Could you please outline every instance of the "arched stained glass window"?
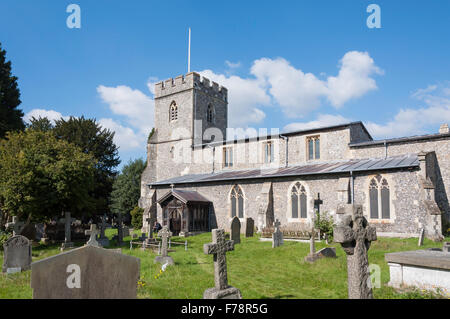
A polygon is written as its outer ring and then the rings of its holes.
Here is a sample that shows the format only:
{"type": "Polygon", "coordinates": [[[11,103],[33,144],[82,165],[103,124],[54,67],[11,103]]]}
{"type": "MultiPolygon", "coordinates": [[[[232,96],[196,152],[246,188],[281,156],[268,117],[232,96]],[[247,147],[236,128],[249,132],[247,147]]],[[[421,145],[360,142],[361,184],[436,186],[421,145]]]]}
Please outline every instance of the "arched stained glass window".
{"type": "Polygon", "coordinates": [[[291,192],[291,218],[307,218],[307,196],[305,187],[298,182],[292,187],[291,192]]]}
{"type": "Polygon", "coordinates": [[[232,190],[230,195],[231,203],[231,217],[235,217],[236,215],[239,219],[244,217],[244,198],[242,190],[238,185],[235,185],[232,190]]]}
{"type": "Polygon", "coordinates": [[[370,215],[370,218],[375,219],[390,219],[390,191],[388,181],[379,174],[371,179],[369,186],[370,215]],[[381,216],[379,215],[381,211],[381,216]]]}

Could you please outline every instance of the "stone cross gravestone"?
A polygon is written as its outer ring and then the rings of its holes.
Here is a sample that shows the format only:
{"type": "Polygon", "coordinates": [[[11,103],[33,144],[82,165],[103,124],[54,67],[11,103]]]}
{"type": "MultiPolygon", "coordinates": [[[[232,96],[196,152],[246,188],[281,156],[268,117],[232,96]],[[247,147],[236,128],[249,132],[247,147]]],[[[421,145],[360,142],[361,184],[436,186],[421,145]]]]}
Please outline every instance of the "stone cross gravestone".
{"type": "Polygon", "coordinates": [[[93,246],[100,247],[99,243],[97,241],[97,236],[98,232],[97,228],[95,224],[91,224],[90,229],[91,230],[86,230],[85,233],[86,235],[90,235],[90,238],[86,245],[89,245],[93,246]]]}
{"type": "Polygon", "coordinates": [[[231,240],[233,240],[234,244],[237,244],[241,242],[240,239],[240,234],[241,224],[239,218],[235,216],[232,220],[231,225],[231,240]]]}
{"type": "Polygon", "coordinates": [[[108,247],[109,245],[109,240],[107,236],[105,235],[106,223],[106,213],[103,217],[102,215],[102,220],[100,228],[100,236],[98,240],[97,240],[101,247],[108,247]]]}
{"type": "Polygon", "coordinates": [[[71,213],[69,212],[65,212],[65,216],[64,220],[65,224],[65,240],[61,247],[61,251],[65,250],[65,249],[74,247],[74,243],[71,240],[71,225],[73,221],[73,220],[71,217],[71,213]]]}
{"type": "Polygon", "coordinates": [[[334,241],[341,244],[342,247],[347,255],[348,287],[348,298],[353,299],[372,299],[373,297],[370,278],[368,256],[368,250],[372,241],[377,239],[375,227],[369,225],[366,219],[363,215],[363,210],[361,205],[355,205],[353,208],[353,216],[345,215],[340,225],[334,228],[334,241]]]}
{"type": "Polygon", "coordinates": [[[212,232],[212,243],[204,244],[204,254],[212,254],[214,257],[214,265],[215,287],[205,290],[203,297],[205,299],[243,299],[239,289],[232,287],[228,285],[227,273],[226,252],[234,250],[234,244],[233,240],[227,241],[225,238],[225,234],[223,229],[214,229],[212,232]]]}
{"type": "Polygon", "coordinates": [[[30,241],[26,237],[19,235],[10,238],[3,243],[4,252],[2,272],[8,272],[8,270],[13,268],[18,269],[19,267],[21,271],[30,269],[32,258],[31,252],[32,250],[30,241]]]}
{"type": "Polygon", "coordinates": [[[12,228],[13,232],[13,236],[19,235],[25,223],[21,221],[19,221],[17,216],[13,216],[12,218],[12,222],[6,223],[6,228],[12,228]]]}
{"type": "Polygon", "coordinates": [[[272,235],[272,248],[275,248],[280,246],[283,245],[284,241],[283,240],[283,234],[281,230],[280,231],[280,226],[281,224],[278,219],[274,222],[275,230],[273,234],[272,235]]]}
{"type": "Polygon", "coordinates": [[[31,285],[34,299],[132,299],[137,297],[137,284],[140,274],[140,259],[132,256],[122,254],[119,252],[89,245],[88,245],[31,263],[31,285]]]}
{"type": "Polygon", "coordinates": [[[253,237],[254,233],[254,220],[251,218],[246,218],[246,225],[245,236],[248,237],[253,237]]]}
{"type": "Polygon", "coordinates": [[[314,217],[312,220],[311,232],[310,243],[310,250],[309,254],[305,257],[305,261],[310,262],[314,262],[319,257],[316,255],[315,246],[315,229],[314,227],[315,221],[314,217]]]}
{"type": "Polygon", "coordinates": [[[168,256],[168,240],[172,235],[167,225],[166,225],[158,232],[158,236],[161,237],[162,241],[161,250],[161,254],[160,256],[156,256],[154,262],[156,263],[158,262],[164,264],[168,263],[170,265],[174,265],[174,261],[173,261],[172,257],[168,256]]]}

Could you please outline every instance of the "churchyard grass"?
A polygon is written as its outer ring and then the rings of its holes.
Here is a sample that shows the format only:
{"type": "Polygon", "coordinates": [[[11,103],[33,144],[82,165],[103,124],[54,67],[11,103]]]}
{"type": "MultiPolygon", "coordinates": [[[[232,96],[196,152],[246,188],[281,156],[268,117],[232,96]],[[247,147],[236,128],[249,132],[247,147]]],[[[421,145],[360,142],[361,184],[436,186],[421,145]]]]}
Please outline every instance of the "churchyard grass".
{"type": "MultiPolygon", "coordinates": [[[[235,250],[227,253],[228,279],[230,285],[240,289],[244,298],[347,298],[347,275],[346,256],[339,244],[334,243],[330,246],[336,247],[337,259],[322,258],[311,264],[305,262],[304,258],[309,252],[309,243],[285,241],[284,245],[274,249],[271,242],[260,242],[258,236],[247,238],[241,234],[241,244],[235,245],[235,250]]],[[[177,265],[168,267],[165,272],[160,273],[162,264],[153,262],[157,252],[143,251],[139,248],[129,249],[130,237],[125,237],[122,252],[140,258],[141,262],[140,281],[138,288],[138,298],[173,299],[201,298],[205,289],[214,287],[213,258],[203,253],[203,244],[211,242],[211,233],[207,233],[187,238],[188,251],[181,245],[173,246],[169,252],[177,265]]],[[[388,252],[402,251],[441,247],[443,243],[436,243],[425,239],[423,247],[417,247],[417,239],[380,238],[372,244],[369,253],[369,263],[379,265],[381,269],[381,288],[374,288],[374,298],[433,298],[441,296],[416,290],[399,293],[386,285],[389,280],[389,269],[383,255],[388,252]]],[[[30,287],[30,271],[10,275],[0,274],[0,298],[32,298],[32,291],[30,287]]],[[[59,245],[40,246],[33,248],[32,256],[34,261],[59,253],[59,245]]],[[[118,230],[108,229],[105,234],[111,239],[118,230]]],[[[316,250],[326,247],[325,243],[316,242],[316,250]]],[[[116,248],[115,242],[111,240],[111,248],[116,248]]],[[[3,252],[0,252],[0,262],[3,262],[3,252]]],[[[175,236],[171,240],[178,240],[175,236]]],[[[140,234],[139,230],[134,233],[140,234]]]]}

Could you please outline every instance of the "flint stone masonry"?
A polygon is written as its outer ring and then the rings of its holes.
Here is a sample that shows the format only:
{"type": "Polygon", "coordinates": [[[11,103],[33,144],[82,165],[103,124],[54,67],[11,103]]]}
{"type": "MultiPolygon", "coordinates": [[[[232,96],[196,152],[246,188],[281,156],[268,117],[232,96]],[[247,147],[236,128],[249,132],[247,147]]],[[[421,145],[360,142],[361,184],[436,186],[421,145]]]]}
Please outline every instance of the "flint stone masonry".
{"type": "Polygon", "coordinates": [[[3,244],[4,254],[2,269],[2,272],[8,272],[8,269],[13,268],[20,268],[21,272],[29,269],[32,261],[32,250],[30,241],[26,237],[19,235],[17,235],[10,238],[3,244]]]}
{"type": "Polygon", "coordinates": [[[33,290],[33,299],[133,299],[137,297],[137,283],[139,279],[140,269],[140,259],[132,256],[122,254],[119,252],[88,245],[79,248],[37,261],[32,263],[31,268],[31,287],[33,290]]]}
{"type": "Polygon", "coordinates": [[[176,184],[175,188],[195,191],[212,200],[211,229],[217,227],[230,231],[231,219],[229,195],[232,187],[238,183],[245,195],[243,220],[253,218],[259,231],[279,219],[285,227],[306,230],[313,215],[314,195],[320,193],[323,204],[320,209],[340,219],[339,210],[350,203],[353,195],[355,203],[363,204],[363,213],[372,226],[376,227],[378,236],[419,237],[420,229],[425,228],[425,238],[437,240],[442,236],[441,212],[444,221],[450,221],[450,133],[444,124],[438,134],[400,139],[374,141],[362,123],[358,122],[282,134],[288,139],[278,136],[264,136],[259,139],[240,139],[225,141],[225,133],[228,122],[227,90],[195,73],[191,73],[156,84],[155,89],[155,132],[147,146],[147,166],[142,176],[140,206],[145,209],[144,224],[151,213],[162,221],[162,209],[155,201],[170,190],[170,185],[148,187],[150,183],[188,174],[203,174],[223,171],[223,146],[233,147],[233,167],[225,169],[231,171],[268,167],[264,163],[264,142],[270,139],[274,144],[275,167],[281,167],[322,163],[330,165],[339,160],[384,158],[390,156],[427,153],[425,163],[419,167],[384,171],[373,168],[369,171],[360,171],[351,178],[346,174],[321,174],[252,180],[242,179],[191,184],[176,184]],[[390,201],[390,219],[370,219],[369,182],[378,173],[389,181],[390,201]],[[305,186],[307,195],[307,219],[291,218],[290,204],[289,200],[291,187],[296,181],[305,186]],[[320,138],[320,160],[308,160],[307,139],[312,136],[320,138]],[[178,120],[169,122],[169,108],[172,101],[178,105],[178,120]],[[215,123],[207,123],[206,112],[208,105],[213,105],[215,123]],[[212,135],[223,135],[223,141],[219,138],[206,145],[212,135]],[[216,134],[200,135],[213,127],[217,127],[216,134]],[[435,189],[424,188],[422,176],[435,189]],[[174,137],[173,132],[181,133],[174,137]]]}
{"type": "Polygon", "coordinates": [[[439,287],[445,293],[450,293],[450,253],[444,251],[428,250],[418,250],[413,251],[390,253],[385,254],[385,259],[388,263],[390,271],[390,278],[389,285],[393,287],[398,288],[405,286],[413,286],[421,289],[434,290],[439,287]]]}

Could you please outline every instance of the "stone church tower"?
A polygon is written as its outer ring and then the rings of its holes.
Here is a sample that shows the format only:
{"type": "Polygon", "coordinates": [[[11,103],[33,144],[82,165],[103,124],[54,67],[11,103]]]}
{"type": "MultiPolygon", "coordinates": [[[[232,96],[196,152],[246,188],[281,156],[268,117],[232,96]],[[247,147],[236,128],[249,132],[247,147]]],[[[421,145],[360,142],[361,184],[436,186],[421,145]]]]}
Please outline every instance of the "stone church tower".
{"type": "Polygon", "coordinates": [[[191,164],[194,160],[193,148],[212,141],[221,141],[226,139],[226,132],[228,121],[228,93],[226,88],[201,76],[197,73],[192,72],[187,74],[165,80],[156,84],[154,97],[155,101],[155,132],[148,142],[147,149],[147,166],[142,176],[140,207],[147,207],[151,206],[152,191],[145,186],[147,183],[189,173],[191,164]]]}

